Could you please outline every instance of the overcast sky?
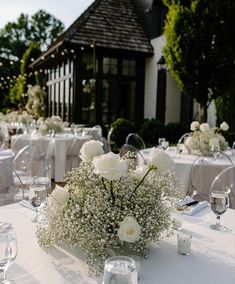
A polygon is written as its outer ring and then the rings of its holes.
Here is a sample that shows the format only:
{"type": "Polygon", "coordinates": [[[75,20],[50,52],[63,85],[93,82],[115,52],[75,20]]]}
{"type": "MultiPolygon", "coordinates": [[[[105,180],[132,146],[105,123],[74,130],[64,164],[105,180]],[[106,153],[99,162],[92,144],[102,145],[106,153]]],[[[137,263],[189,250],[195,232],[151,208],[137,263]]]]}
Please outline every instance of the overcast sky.
{"type": "Polygon", "coordinates": [[[0,29],[4,27],[9,21],[14,21],[18,18],[21,13],[31,15],[37,12],[38,10],[43,9],[60,20],[64,24],[66,28],[70,26],[85,10],[89,5],[95,1],[93,0],[0,0],[0,29]]]}

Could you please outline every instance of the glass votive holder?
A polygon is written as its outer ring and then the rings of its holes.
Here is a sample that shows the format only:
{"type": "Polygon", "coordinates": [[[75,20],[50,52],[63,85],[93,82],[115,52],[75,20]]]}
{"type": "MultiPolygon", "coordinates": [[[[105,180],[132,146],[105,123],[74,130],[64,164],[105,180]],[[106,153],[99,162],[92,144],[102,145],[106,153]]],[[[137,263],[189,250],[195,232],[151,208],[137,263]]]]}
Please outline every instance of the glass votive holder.
{"type": "Polygon", "coordinates": [[[120,284],[124,284],[122,283],[129,284],[137,284],[137,271],[135,263],[135,260],[130,257],[124,256],[115,256],[108,258],[105,262],[105,264],[103,276],[103,280],[102,284],[113,284],[111,283],[120,284]]]}
{"type": "Polygon", "coordinates": [[[177,234],[177,249],[179,254],[186,255],[190,255],[191,253],[191,248],[192,236],[189,234],[183,233],[181,232],[177,234]]]}

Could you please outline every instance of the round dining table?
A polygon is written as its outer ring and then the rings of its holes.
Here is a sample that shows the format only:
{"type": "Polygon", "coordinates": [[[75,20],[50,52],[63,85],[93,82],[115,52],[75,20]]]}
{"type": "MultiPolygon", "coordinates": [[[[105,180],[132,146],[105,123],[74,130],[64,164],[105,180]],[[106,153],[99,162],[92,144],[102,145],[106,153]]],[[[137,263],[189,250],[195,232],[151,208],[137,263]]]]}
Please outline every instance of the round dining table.
{"type": "MultiPolygon", "coordinates": [[[[221,217],[221,223],[231,230],[227,232],[222,232],[211,229],[210,225],[214,223],[216,219],[215,215],[211,210],[209,205],[202,210],[192,216],[182,215],[182,225],[181,232],[192,235],[191,246],[191,255],[182,255],[177,252],[177,232],[169,238],[163,238],[152,246],[149,257],[140,259],[140,267],[138,272],[139,284],[199,284],[209,284],[207,283],[219,284],[223,283],[230,284],[235,284],[235,210],[230,209],[221,217]]],[[[9,205],[0,207],[0,222],[7,222],[12,224],[16,231],[18,242],[18,254],[12,265],[8,270],[8,278],[13,280],[18,284],[44,284],[48,283],[53,284],[102,284],[102,279],[89,276],[84,254],[78,247],[53,247],[43,250],[38,244],[36,235],[37,225],[31,221],[36,213],[32,210],[22,206],[20,202],[9,205]]]]}
{"type": "Polygon", "coordinates": [[[4,149],[0,148],[0,192],[6,192],[9,188],[13,180],[12,171],[13,166],[12,162],[14,157],[14,152],[10,149],[4,149]]]}
{"type": "MultiPolygon", "coordinates": [[[[65,176],[66,172],[71,170],[73,167],[77,167],[80,161],[79,157],[79,153],[81,148],[84,143],[92,139],[91,135],[76,136],[71,134],[56,134],[54,138],[48,135],[43,136],[37,133],[31,135],[27,134],[17,135],[13,135],[11,138],[11,149],[16,153],[26,145],[35,145],[42,157],[46,153],[49,145],[50,141],[54,140],[52,155],[51,163],[52,177],[56,182],[60,182],[64,181],[65,176]]],[[[40,176],[43,171],[44,165],[43,160],[36,163],[33,170],[37,176],[40,176]]]]}
{"type": "MultiPolygon", "coordinates": [[[[192,196],[198,200],[209,200],[210,187],[215,177],[227,167],[235,164],[235,155],[232,151],[228,151],[221,153],[217,158],[211,157],[206,157],[185,153],[178,154],[175,147],[168,147],[168,149],[164,152],[171,157],[174,162],[173,169],[172,169],[183,184],[186,194],[192,196]]],[[[141,152],[147,161],[150,149],[145,149],[141,152]]],[[[235,199],[232,203],[235,204],[235,199]]]]}

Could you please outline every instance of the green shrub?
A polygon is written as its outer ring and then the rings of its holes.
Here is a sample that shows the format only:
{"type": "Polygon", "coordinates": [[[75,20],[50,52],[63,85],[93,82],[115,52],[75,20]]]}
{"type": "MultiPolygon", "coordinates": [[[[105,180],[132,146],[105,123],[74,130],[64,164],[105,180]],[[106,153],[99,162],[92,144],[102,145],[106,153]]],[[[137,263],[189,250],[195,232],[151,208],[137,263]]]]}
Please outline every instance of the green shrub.
{"type": "Polygon", "coordinates": [[[155,119],[148,119],[144,121],[144,122],[141,126],[139,133],[139,134],[142,138],[147,146],[151,146],[159,144],[158,143],[158,138],[163,137],[165,137],[165,127],[163,123],[155,119]]]}
{"type": "Polygon", "coordinates": [[[125,142],[126,136],[130,133],[136,132],[136,128],[134,123],[126,119],[122,118],[118,118],[111,124],[111,128],[110,139],[112,143],[113,147],[112,148],[116,150],[122,146],[125,142]]]}
{"type": "Polygon", "coordinates": [[[181,136],[187,132],[189,132],[189,129],[185,128],[182,124],[183,123],[175,122],[170,122],[172,123],[168,123],[165,128],[166,132],[166,139],[171,143],[172,143],[176,144],[181,136]]]}

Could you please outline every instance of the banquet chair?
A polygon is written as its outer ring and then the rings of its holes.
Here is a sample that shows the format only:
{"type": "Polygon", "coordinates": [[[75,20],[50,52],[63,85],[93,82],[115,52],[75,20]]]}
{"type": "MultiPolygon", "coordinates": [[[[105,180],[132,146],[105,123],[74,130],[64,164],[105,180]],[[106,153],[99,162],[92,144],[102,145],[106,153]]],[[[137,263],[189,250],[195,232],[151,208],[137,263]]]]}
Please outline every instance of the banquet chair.
{"type": "Polygon", "coordinates": [[[126,157],[124,156],[129,155],[129,158],[132,159],[133,165],[132,163],[132,167],[137,167],[138,165],[142,165],[147,164],[143,156],[139,150],[133,146],[128,144],[124,144],[120,149],[120,157],[126,157]]]}
{"type": "Polygon", "coordinates": [[[41,185],[45,185],[47,189],[48,194],[51,190],[52,166],[52,156],[54,147],[55,139],[51,139],[45,152],[41,152],[36,146],[36,152],[34,156],[33,157],[33,165],[34,169],[33,174],[34,172],[33,183],[36,184],[41,185]],[[43,167],[42,171],[38,171],[37,169],[40,162],[42,162],[43,167]]]}
{"type": "Polygon", "coordinates": [[[105,137],[101,137],[100,141],[103,143],[102,149],[103,148],[105,154],[111,151],[110,145],[108,143],[106,138],[105,137]]]}
{"type": "MultiPolygon", "coordinates": [[[[214,158],[210,157],[206,157],[202,155],[200,155],[195,158],[191,166],[189,180],[189,187],[188,194],[196,200],[202,201],[205,200],[209,201],[209,188],[214,178],[221,170],[221,166],[219,165],[214,164],[215,160],[214,158]]],[[[221,152],[220,155],[225,159],[228,161],[228,165],[231,166],[232,164],[232,160],[225,154],[221,152]]]]}
{"type": "Polygon", "coordinates": [[[228,167],[221,171],[214,179],[210,187],[210,193],[214,191],[221,192],[229,192],[229,207],[233,209],[235,209],[235,165],[228,167]]]}
{"type": "Polygon", "coordinates": [[[188,133],[184,133],[179,139],[177,143],[180,144],[184,144],[186,139],[187,138],[191,136],[193,134],[190,132],[186,132],[188,133]]]}
{"type": "Polygon", "coordinates": [[[15,186],[22,190],[23,196],[23,200],[25,197],[25,190],[28,189],[33,182],[33,159],[35,155],[36,151],[36,146],[32,145],[28,145],[19,150],[18,152],[15,156],[13,160],[13,170],[14,182],[15,186]]]}
{"type": "Polygon", "coordinates": [[[126,143],[124,144],[131,145],[137,149],[139,150],[146,149],[146,147],[145,143],[141,137],[136,133],[129,133],[126,138],[125,142],[126,143]]]}

